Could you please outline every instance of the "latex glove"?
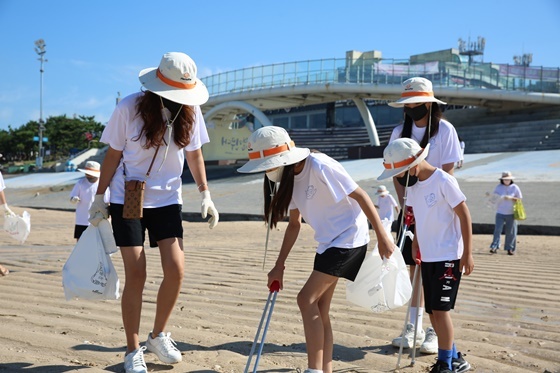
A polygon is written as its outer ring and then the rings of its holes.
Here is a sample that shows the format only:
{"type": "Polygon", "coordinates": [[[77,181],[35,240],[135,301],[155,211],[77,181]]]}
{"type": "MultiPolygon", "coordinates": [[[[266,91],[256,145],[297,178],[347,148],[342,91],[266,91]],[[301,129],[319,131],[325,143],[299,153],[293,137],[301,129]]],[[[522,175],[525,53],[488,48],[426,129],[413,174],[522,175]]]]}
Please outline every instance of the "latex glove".
{"type": "Polygon", "coordinates": [[[94,196],[94,200],[89,210],[89,221],[92,225],[97,226],[102,219],[108,219],[109,215],[108,208],[108,204],[104,202],[104,194],[98,194],[94,196]]]}
{"type": "Polygon", "coordinates": [[[3,211],[5,216],[15,216],[16,214],[9,208],[7,204],[1,204],[0,207],[0,211],[3,211]]]}
{"type": "Polygon", "coordinates": [[[77,196],[72,196],[70,200],[71,203],[75,204],[79,202],[80,202],[80,198],[77,196]]]}
{"type": "Polygon", "coordinates": [[[215,227],[218,223],[219,219],[219,214],[214,205],[211,199],[210,192],[207,190],[201,192],[202,201],[201,208],[201,214],[203,219],[206,219],[208,213],[211,217],[209,220],[209,228],[211,229],[215,227]]]}

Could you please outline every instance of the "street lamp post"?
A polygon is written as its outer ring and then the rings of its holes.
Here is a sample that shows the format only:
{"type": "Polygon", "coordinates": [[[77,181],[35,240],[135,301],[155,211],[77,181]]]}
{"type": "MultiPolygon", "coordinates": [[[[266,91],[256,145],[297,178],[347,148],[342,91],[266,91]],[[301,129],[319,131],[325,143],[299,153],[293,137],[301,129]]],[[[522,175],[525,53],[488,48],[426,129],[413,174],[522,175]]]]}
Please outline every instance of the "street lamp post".
{"type": "Polygon", "coordinates": [[[45,130],[43,118],[43,102],[42,98],[43,88],[43,71],[44,73],[43,64],[48,61],[44,57],[46,51],[45,47],[46,47],[45,41],[43,39],[39,39],[35,41],[35,51],[39,56],[38,60],[40,61],[40,113],[38,137],[39,141],[38,150],[38,156],[36,160],[36,165],[38,169],[41,169],[43,164],[43,131],[45,130]]]}

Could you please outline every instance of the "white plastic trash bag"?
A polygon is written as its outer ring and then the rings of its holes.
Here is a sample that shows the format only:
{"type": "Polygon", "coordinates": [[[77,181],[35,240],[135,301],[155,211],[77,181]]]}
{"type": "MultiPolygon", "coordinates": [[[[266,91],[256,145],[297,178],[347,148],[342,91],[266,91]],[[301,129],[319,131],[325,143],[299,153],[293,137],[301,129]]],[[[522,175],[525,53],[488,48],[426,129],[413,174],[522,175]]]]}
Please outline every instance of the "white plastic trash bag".
{"type": "Polygon", "coordinates": [[[26,239],[31,231],[30,214],[25,210],[21,216],[15,215],[5,215],[4,222],[4,229],[8,234],[22,244],[26,239]]]}
{"type": "Polygon", "coordinates": [[[108,252],[114,248],[105,248],[102,237],[101,231],[105,229],[100,222],[101,228],[90,225],[83,233],[72,251],[63,268],[62,275],[64,292],[67,301],[76,298],[92,300],[114,300],[119,299],[119,279],[108,252]]]}
{"type": "MultiPolygon", "coordinates": [[[[365,258],[354,282],[347,281],[346,292],[347,300],[357,305],[378,313],[394,309],[406,304],[410,299],[412,292],[412,288],[407,268],[399,248],[395,248],[395,250],[389,259],[381,258],[377,245],[371,254],[367,254],[365,258]]],[[[386,222],[382,221],[387,231],[386,222]]],[[[390,234],[390,224],[388,228],[388,234],[390,234]]]]}

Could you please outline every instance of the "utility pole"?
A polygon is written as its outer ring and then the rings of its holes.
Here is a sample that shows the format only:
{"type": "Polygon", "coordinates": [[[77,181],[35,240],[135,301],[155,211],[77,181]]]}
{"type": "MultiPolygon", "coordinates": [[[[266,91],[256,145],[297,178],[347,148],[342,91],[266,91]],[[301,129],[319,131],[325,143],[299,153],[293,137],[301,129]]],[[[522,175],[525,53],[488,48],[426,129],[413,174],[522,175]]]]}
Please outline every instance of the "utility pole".
{"type": "Polygon", "coordinates": [[[35,51],[39,56],[38,60],[40,61],[40,114],[38,134],[39,145],[38,146],[38,156],[36,160],[36,165],[38,169],[41,169],[43,165],[43,131],[45,130],[43,118],[43,101],[42,97],[43,91],[43,71],[44,73],[43,64],[48,61],[44,57],[46,51],[45,47],[46,47],[45,41],[43,39],[39,39],[35,41],[35,51]]]}

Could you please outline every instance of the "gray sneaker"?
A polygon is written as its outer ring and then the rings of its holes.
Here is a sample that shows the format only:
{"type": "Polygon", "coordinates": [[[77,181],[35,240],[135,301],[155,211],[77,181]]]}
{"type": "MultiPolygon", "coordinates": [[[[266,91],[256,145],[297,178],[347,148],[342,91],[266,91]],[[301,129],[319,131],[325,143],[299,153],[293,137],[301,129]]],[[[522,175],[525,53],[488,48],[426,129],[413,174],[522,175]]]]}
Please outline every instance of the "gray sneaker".
{"type": "Polygon", "coordinates": [[[155,353],[158,357],[160,361],[169,364],[174,364],[182,361],[182,356],[179,350],[175,347],[176,343],[171,339],[170,334],[172,333],[165,333],[161,332],[156,338],[152,338],[152,333],[150,332],[147,340],[145,345],[148,351],[155,353]]]}
{"type": "Polygon", "coordinates": [[[425,334],[425,338],[420,348],[420,352],[424,354],[437,354],[438,352],[438,339],[437,335],[435,331],[432,327],[428,327],[425,334]]]}
{"type": "MultiPolygon", "coordinates": [[[[404,335],[403,348],[413,348],[414,332],[415,327],[412,323],[408,323],[404,335]]],[[[425,335],[424,330],[421,329],[417,331],[416,340],[416,347],[420,347],[424,339],[425,335]]],[[[392,346],[401,348],[400,347],[402,335],[392,340],[392,346]]]]}
{"type": "Polygon", "coordinates": [[[146,364],[144,360],[143,353],[146,349],[145,345],[125,355],[124,362],[125,373],[148,373],[146,364]]]}

